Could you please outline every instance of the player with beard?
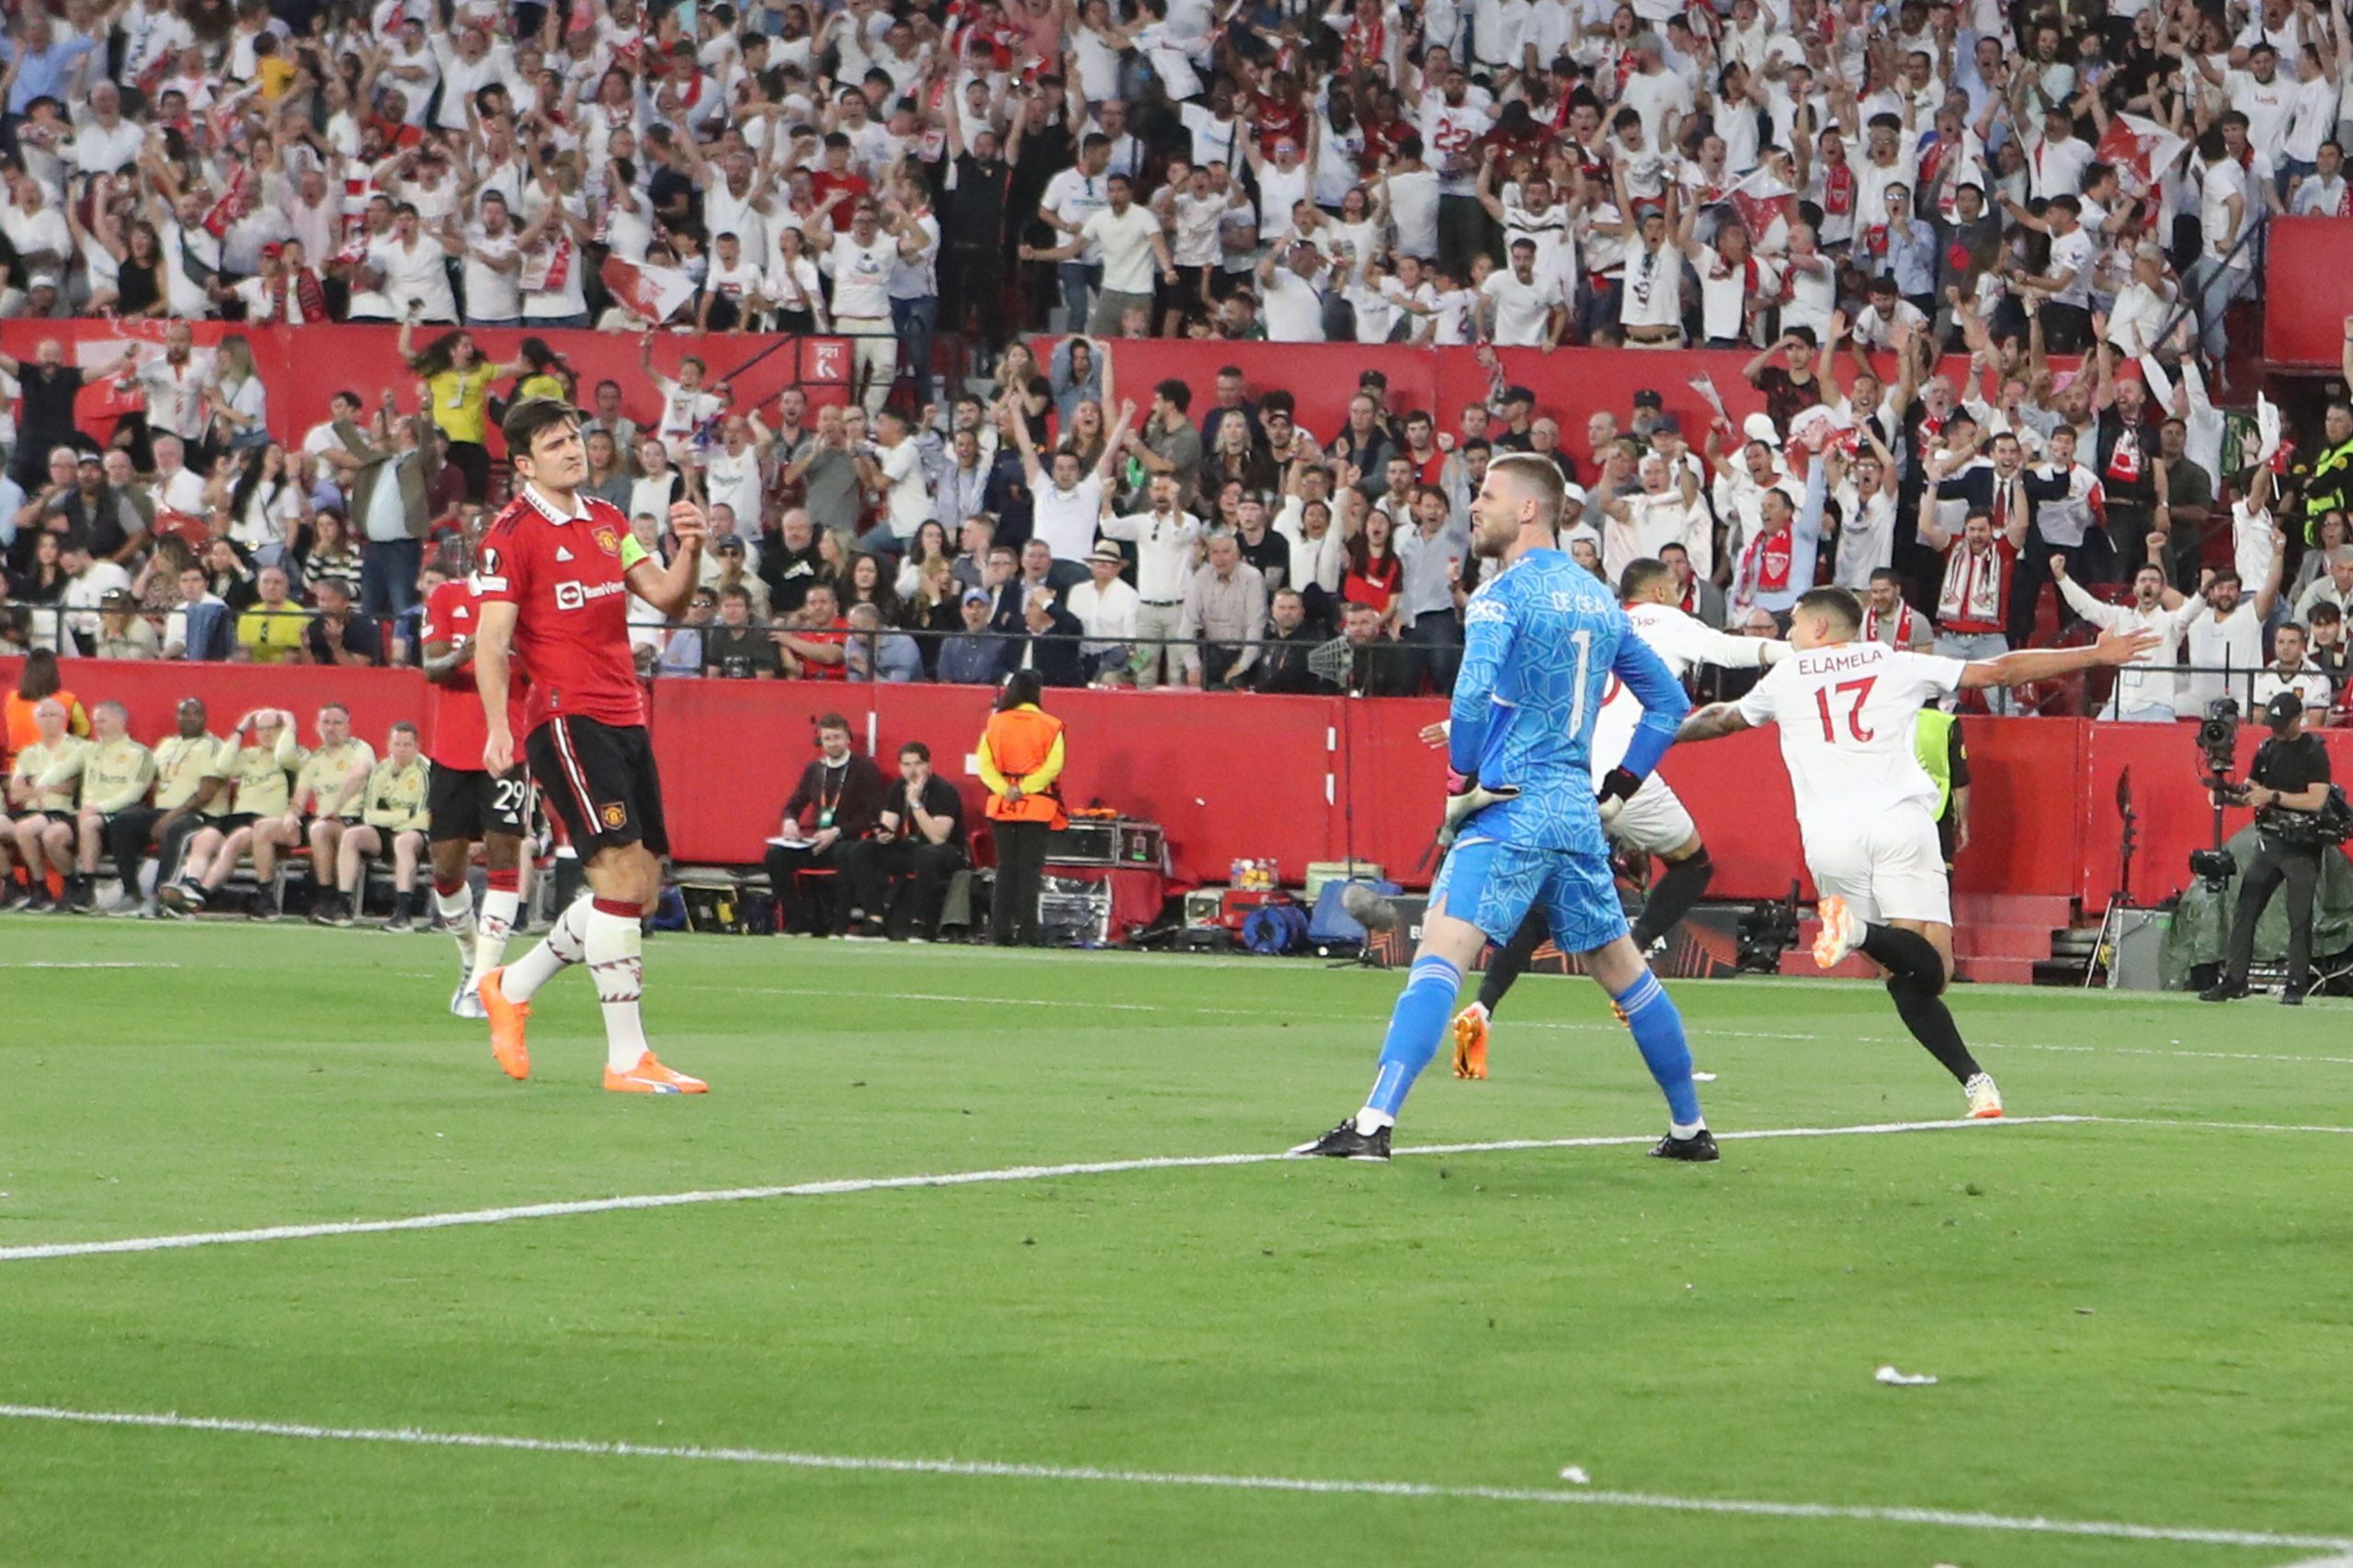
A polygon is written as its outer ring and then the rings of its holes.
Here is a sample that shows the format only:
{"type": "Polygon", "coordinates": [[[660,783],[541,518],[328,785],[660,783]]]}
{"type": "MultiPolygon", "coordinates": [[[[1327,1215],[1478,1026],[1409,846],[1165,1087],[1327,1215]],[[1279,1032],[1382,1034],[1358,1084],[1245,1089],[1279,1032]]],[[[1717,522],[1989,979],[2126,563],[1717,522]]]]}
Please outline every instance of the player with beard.
{"type": "Polygon", "coordinates": [[[1465,612],[1465,657],[1451,698],[1447,820],[1455,840],[1431,893],[1421,945],[1392,1014],[1373,1087],[1360,1110],[1293,1154],[1386,1161],[1397,1111],[1445,1032],[1462,972],[1488,941],[1507,942],[1532,908],[1541,907],[1557,944],[1574,954],[1621,1010],[1670,1110],[1670,1131],[1650,1152],[1659,1157],[1704,1163],[1719,1156],[1700,1112],[1681,1018],[1628,935],[1603,837],[1600,803],[1634,797],[1690,703],[1669,669],[1632,629],[1611,594],[1557,546],[1565,482],[1550,459],[1517,453],[1495,460],[1472,506],[1473,549],[1505,569],[1472,595],[1465,612]],[[1590,750],[1606,688],[1615,678],[1631,688],[1644,708],[1623,756],[1596,792],[1590,750]]]}
{"type": "Polygon", "coordinates": [[[589,892],[564,911],[545,940],[514,964],[484,971],[477,982],[498,1065],[516,1080],[529,1075],[526,1027],[531,996],[563,968],[585,960],[594,978],[608,1033],[607,1090],[637,1093],[706,1093],[707,1084],[664,1067],[646,1044],[640,1012],[642,975],[641,918],[655,905],[667,841],[661,792],[629,638],[628,606],[632,592],[671,620],[683,619],[699,574],[706,518],[691,502],[672,505],[666,523],[679,548],[666,569],[637,542],[620,508],[583,493],[588,466],[576,411],[551,398],[524,398],[507,412],[502,427],[521,490],[488,529],[480,546],[473,673],[485,722],[483,771],[497,778],[514,768],[517,747],[508,711],[511,652],[529,676],[525,749],[530,770],[582,858],[589,892]]]}

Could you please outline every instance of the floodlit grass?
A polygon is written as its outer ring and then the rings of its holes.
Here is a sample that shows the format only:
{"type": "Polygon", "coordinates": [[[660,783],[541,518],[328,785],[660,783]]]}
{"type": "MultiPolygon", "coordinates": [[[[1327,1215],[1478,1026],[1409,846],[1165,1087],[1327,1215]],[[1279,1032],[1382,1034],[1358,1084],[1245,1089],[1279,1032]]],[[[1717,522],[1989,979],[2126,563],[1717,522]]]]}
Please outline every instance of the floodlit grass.
{"type": "MultiPolygon", "coordinates": [[[[1716,1167],[1665,1166],[1629,1146],[1455,1153],[1371,1166],[1267,1163],[837,1193],[103,1256],[0,1260],[0,1403],[798,1454],[1556,1491],[1574,1464],[1601,1491],[2336,1537],[2353,1535],[2341,1406],[2353,1351],[2353,1136],[2215,1125],[2353,1126],[2353,1036],[2346,1010],[1962,988],[1954,1007],[2017,1115],[2141,1119],[1732,1142],[1716,1167]],[[1878,1385],[1882,1363],[1941,1379],[1932,1389],[1878,1385]]],[[[1278,1149],[1318,1132],[1358,1103],[1398,977],[1290,963],[665,937],[648,945],[649,1026],[666,1061],[713,1083],[700,1100],[605,1096],[594,997],[578,973],[542,994],[528,1086],[495,1073],[478,1025],[449,1017],[450,944],[352,930],[0,919],[0,1060],[9,1089],[0,1163],[0,1247],[388,1218],[543,1201],[1278,1149]]],[[[2322,1550],[2072,1537],[1876,1519],[1781,1517],[1460,1496],[1374,1496],[454,1448],[4,1419],[0,1561],[11,1563],[1623,1563],[2289,1564],[2322,1550]]],[[[1948,1119],[1962,1100],[1871,986],[1761,982],[1677,984],[1720,1132],[1948,1119]]],[[[1665,1111],[1628,1040],[1586,983],[1532,979],[1505,1006],[1489,1083],[1425,1078],[1399,1132],[1411,1144],[1656,1134],[1665,1111]]]]}

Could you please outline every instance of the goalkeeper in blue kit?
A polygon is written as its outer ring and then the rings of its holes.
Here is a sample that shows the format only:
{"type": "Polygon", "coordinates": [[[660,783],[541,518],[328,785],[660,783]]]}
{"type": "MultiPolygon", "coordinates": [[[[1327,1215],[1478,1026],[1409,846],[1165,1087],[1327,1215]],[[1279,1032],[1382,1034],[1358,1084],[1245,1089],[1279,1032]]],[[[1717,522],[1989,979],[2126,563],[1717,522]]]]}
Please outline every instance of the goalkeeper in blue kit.
{"type": "Polygon", "coordinates": [[[1448,821],[1456,836],[1431,893],[1421,943],[1392,1013],[1372,1091],[1360,1111],[1293,1154],[1386,1160],[1397,1112],[1445,1034],[1461,977],[1487,942],[1506,943],[1532,907],[1543,908],[1559,949],[1576,955],[1621,1011],[1670,1109],[1670,1131],[1650,1153],[1677,1160],[1714,1161],[1718,1151],[1701,1116],[1680,1017],[1631,939],[1616,890],[1601,822],[1601,801],[1630,798],[1672,742],[1690,702],[1669,669],[1638,637],[1608,588],[1557,548],[1564,479],[1547,457],[1519,453],[1495,459],[1472,506],[1474,550],[1506,568],[1472,597],[1465,613],[1466,650],[1451,699],[1448,821]],[[1613,675],[1635,694],[1645,711],[1621,765],[1595,791],[1588,756],[1595,718],[1613,675]]]}

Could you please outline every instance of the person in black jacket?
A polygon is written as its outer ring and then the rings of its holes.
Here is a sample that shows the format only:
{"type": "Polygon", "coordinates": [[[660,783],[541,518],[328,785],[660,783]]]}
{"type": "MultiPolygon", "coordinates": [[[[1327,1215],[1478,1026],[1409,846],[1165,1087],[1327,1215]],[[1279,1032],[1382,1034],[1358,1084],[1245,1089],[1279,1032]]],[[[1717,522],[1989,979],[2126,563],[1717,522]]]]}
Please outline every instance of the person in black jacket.
{"type": "Polygon", "coordinates": [[[1324,629],[1309,621],[1302,595],[1289,587],[1277,592],[1270,602],[1270,626],[1261,649],[1261,658],[1252,673],[1252,687],[1261,692],[1283,694],[1313,694],[1329,688],[1312,673],[1310,653],[1325,640],[1324,629]]]}
{"type": "MultiPolygon", "coordinates": [[[[1381,613],[1366,603],[1353,602],[1348,605],[1342,636],[1350,646],[1351,665],[1346,691],[1351,695],[1378,697],[1406,696],[1413,693],[1415,671],[1410,651],[1383,634],[1381,613]]],[[[1328,681],[1320,688],[1329,693],[1341,688],[1328,681]]]]}
{"type": "Polygon", "coordinates": [[[2244,871],[2233,914],[2226,960],[2217,983],[2200,994],[2201,1001],[2221,1002],[2246,996],[2256,925],[2273,895],[2286,883],[2289,929],[2282,1004],[2301,1005],[2308,989],[2314,896],[2324,851],[2314,818],[2330,798],[2331,770],[2327,749],[2319,737],[2305,733],[2303,699],[2291,690],[2273,697],[2264,715],[2274,734],[2261,745],[2249,770],[2247,785],[2225,801],[2254,807],[2258,835],[2254,857],[2244,871]]]}
{"type": "Polygon", "coordinates": [[[1034,670],[1046,687],[1085,687],[1086,676],[1080,642],[1086,630],[1077,618],[1061,604],[1055,591],[1044,585],[1015,586],[1012,591],[1026,593],[1022,625],[1029,638],[1017,666],[1034,670]]]}
{"type": "Polygon", "coordinates": [[[908,742],[899,749],[899,778],[889,787],[873,836],[841,846],[840,869],[852,923],[846,934],[854,938],[935,940],[949,880],[968,864],[961,801],[956,789],[933,772],[929,748],[920,742],[908,742]],[[892,888],[891,879],[901,876],[906,879],[892,888]]]}
{"type": "Polygon", "coordinates": [[[783,807],[779,834],[769,844],[764,861],[777,905],[777,931],[780,936],[795,930],[819,936],[837,933],[848,907],[845,899],[802,901],[799,875],[805,870],[836,871],[841,847],[864,838],[876,827],[884,801],[884,782],[871,759],[853,753],[849,722],[838,714],[828,713],[817,720],[818,757],[808,764],[783,807]]]}

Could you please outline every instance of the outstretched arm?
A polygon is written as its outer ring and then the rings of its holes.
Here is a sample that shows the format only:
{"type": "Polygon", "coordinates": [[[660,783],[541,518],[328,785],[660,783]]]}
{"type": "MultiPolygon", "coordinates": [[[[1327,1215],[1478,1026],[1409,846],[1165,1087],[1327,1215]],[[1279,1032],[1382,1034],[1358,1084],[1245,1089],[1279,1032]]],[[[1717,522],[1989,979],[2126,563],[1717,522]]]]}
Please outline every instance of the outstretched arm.
{"type": "Polygon", "coordinates": [[[1752,725],[1735,702],[1719,702],[1691,712],[1683,721],[1675,736],[1678,743],[1688,743],[1719,738],[1750,729],[1752,725]]]}
{"type": "Polygon", "coordinates": [[[1964,688],[2018,686],[2103,665],[2119,666],[2156,647],[2159,638],[2154,631],[2105,631],[2094,645],[2070,649],[2018,651],[1988,660],[1972,662],[1965,665],[1961,684],[1964,688]]]}

